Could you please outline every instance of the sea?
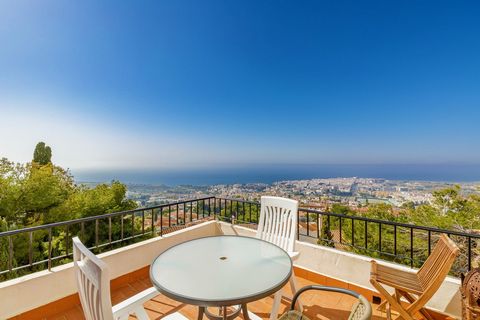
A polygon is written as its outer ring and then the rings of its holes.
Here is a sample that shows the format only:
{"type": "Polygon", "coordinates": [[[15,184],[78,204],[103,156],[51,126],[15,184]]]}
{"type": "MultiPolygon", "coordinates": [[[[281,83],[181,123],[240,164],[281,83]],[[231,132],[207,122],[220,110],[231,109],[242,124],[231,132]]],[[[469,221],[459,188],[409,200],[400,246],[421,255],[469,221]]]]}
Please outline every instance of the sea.
{"type": "Polygon", "coordinates": [[[175,186],[182,185],[204,185],[262,183],[270,184],[278,181],[323,178],[353,177],[364,178],[380,178],[390,180],[404,180],[450,182],[473,182],[480,181],[480,165],[440,164],[403,164],[399,165],[389,164],[365,165],[261,165],[192,169],[145,169],[103,170],[99,169],[93,170],[71,170],[77,182],[108,182],[116,180],[132,184],[161,185],[175,186]]]}

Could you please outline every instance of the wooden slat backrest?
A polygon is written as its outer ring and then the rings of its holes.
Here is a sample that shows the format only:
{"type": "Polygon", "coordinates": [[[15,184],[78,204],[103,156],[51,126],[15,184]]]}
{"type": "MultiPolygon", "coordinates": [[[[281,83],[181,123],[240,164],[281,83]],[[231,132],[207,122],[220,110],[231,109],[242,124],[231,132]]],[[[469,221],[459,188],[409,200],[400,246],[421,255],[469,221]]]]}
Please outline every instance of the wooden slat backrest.
{"type": "Polygon", "coordinates": [[[261,199],[261,209],[257,233],[257,238],[270,242],[282,248],[288,252],[293,252],[296,235],[297,225],[297,220],[298,202],[294,200],[284,198],[263,196],[261,199]]]}
{"type": "Polygon", "coordinates": [[[110,294],[110,284],[107,266],[103,261],[98,258],[84,246],[77,236],[73,239],[73,249],[75,273],[79,295],[86,320],[113,320],[112,308],[110,294]]]}
{"type": "Polygon", "coordinates": [[[421,285],[424,290],[431,290],[436,291],[440,286],[443,281],[448,274],[459,252],[459,249],[451,239],[444,234],[442,234],[439,239],[434,249],[423,265],[419,270],[417,274],[421,285]]]}

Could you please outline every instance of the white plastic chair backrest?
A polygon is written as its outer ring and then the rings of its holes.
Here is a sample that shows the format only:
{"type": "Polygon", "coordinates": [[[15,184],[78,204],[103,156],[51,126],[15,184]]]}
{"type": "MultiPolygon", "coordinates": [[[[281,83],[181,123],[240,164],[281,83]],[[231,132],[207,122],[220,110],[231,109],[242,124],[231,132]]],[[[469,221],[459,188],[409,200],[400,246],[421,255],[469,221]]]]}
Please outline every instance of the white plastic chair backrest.
{"type": "Polygon", "coordinates": [[[297,221],[298,201],[285,198],[277,197],[265,196],[261,198],[261,208],[260,215],[256,237],[263,240],[273,243],[288,252],[293,252],[297,228],[297,221]]]}
{"type": "Polygon", "coordinates": [[[73,250],[75,274],[79,295],[86,320],[113,320],[113,316],[110,293],[110,281],[107,266],[102,260],[98,258],[87,248],[83,244],[78,237],[73,237],[73,250]]]}

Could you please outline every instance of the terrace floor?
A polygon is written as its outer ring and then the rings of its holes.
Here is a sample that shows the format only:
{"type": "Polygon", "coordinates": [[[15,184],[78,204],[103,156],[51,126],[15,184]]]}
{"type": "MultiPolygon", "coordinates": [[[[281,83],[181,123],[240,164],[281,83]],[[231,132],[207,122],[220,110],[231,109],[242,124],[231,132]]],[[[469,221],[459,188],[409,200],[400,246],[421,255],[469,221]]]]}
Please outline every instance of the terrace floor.
{"type": "MultiPolygon", "coordinates": [[[[305,313],[312,319],[336,319],[334,320],[348,319],[349,312],[355,300],[351,297],[333,293],[315,292],[302,294],[302,302],[305,308],[305,313]]],[[[158,295],[155,299],[151,300],[144,305],[151,319],[160,319],[167,314],[174,312],[179,312],[189,319],[197,319],[197,307],[180,303],[170,299],[162,295],[158,295]]],[[[112,299],[114,305],[135,294],[151,286],[150,280],[147,276],[127,283],[112,290],[112,299]]],[[[268,319],[270,310],[273,303],[273,296],[248,304],[249,310],[264,319],[268,319]]],[[[38,318],[44,320],[79,320],[84,319],[82,310],[80,305],[74,305],[70,309],[52,316],[38,318]]],[[[373,305],[374,315],[371,320],[386,319],[385,314],[376,310],[377,305],[373,305]]],[[[301,277],[297,277],[300,287],[315,283],[301,277]]],[[[289,308],[289,301],[284,298],[279,315],[289,308]]],[[[132,315],[129,319],[136,319],[132,315]]],[[[288,284],[286,288],[290,292],[288,284]]]]}

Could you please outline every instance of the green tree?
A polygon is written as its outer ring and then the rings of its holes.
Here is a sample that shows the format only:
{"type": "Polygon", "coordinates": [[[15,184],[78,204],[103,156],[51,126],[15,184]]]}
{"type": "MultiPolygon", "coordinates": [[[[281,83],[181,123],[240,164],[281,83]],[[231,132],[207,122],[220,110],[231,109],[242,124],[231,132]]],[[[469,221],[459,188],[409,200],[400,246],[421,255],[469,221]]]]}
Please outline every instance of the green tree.
{"type": "Polygon", "coordinates": [[[5,219],[10,228],[20,227],[29,225],[40,224],[44,222],[44,216],[52,209],[63,203],[76,189],[73,179],[69,172],[61,168],[50,163],[42,166],[37,165],[36,163],[23,165],[11,162],[6,159],[0,159],[0,216],[5,219]]]}
{"type": "MultiPolygon", "coordinates": [[[[72,176],[67,170],[49,163],[42,165],[35,162],[25,164],[13,163],[4,158],[0,162],[0,231],[15,229],[43,224],[132,209],[136,208],[136,203],[126,198],[127,186],[115,180],[110,184],[100,184],[93,188],[75,184],[72,176]]],[[[95,223],[92,225],[73,225],[68,228],[64,227],[57,227],[50,229],[52,242],[52,257],[66,256],[67,249],[71,247],[71,237],[80,234],[90,247],[95,241],[95,223]]],[[[141,229],[141,216],[130,213],[124,216],[112,218],[112,236],[116,239],[133,235],[132,233],[141,229]]],[[[11,237],[14,249],[13,253],[12,266],[24,266],[29,264],[29,233],[15,235],[11,237]]],[[[48,255],[49,230],[38,230],[31,233],[32,239],[32,258],[34,262],[44,260],[48,255]]],[[[0,271],[7,269],[8,253],[8,239],[5,237],[0,240],[0,271]]],[[[43,269],[47,265],[39,264],[29,268],[0,276],[0,280],[9,277],[43,269]]],[[[99,242],[109,238],[108,218],[99,224],[99,242]]],[[[56,264],[62,263],[65,259],[54,260],[56,264]]]]}
{"type": "Polygon", "coordinates": [[[36,146],[34,151],[33,158],[33,162],[38,164],[41,165],[45,165],[51,163],[52,152],[50,147],[48,146],[43,142],[39,142],[36,146]]]}
{"type": "Polygon", "coordinates": [[[45,220],[46,223],[51,222],[86,217],[133,209],[137,206],[134,200],[126,199],[126,186],[118,181],[114,181],[110,184],[100,184],[91,189],[84,186],[78,186],[75,191],[63,202],[51,210],[45,220]]]}

